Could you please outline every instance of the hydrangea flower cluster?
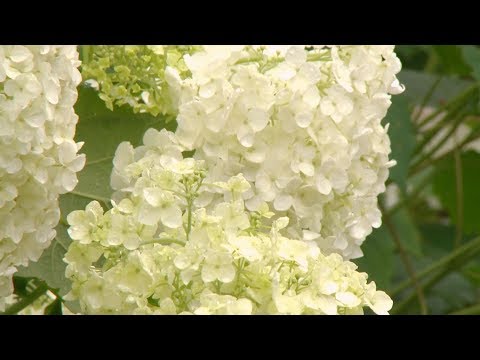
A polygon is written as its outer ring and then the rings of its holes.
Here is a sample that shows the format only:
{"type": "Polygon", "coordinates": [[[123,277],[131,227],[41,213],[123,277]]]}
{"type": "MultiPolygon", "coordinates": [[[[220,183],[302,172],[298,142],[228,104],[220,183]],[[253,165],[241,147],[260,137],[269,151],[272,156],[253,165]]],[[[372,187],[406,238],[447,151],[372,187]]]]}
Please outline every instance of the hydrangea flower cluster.
{"type": "Polygon", "coordinates": [[[373,229],[381,225],[381,215],[377,205],[377,196],[384,191],[389,169],[396,162],[389,159],[390,143],[387,133],[388,127],[381,124],[391,103],[391,94],[400,94],[403,90],[396,77],[402,66],[392,46],[333,46],[207,46],[192,55],[187,54],[182,58],[191,75],[187,76],[173,67],[166,67],[165,76],[172,93],[174,106],[178,111],[176,134],[181,144],[190,150],[195,150],[195,158],[205,160],[212,173],[223,181],[241,172],[252,186],[242,194],[247,210],[256,211],[265,201],[272,206],[280,216],[288,216],[291,220],[287,233],[293,238],[316,242],[325,253],[340,253],[346,260],[363,256],[360,246],[373,229]]]}
{"type": "Polygon", "coordinates": [[[381,225],[380,213],[377,206],[377,196],[384,191],[389,168],[396,163],[389,160],[390,144],[387,134],[388,126],[383,127],[381,123],[390,105],[390,94],[402,93],[403,88],[395,77],[402,67],[391,46],[224,46],[185,47],[171,46],[97,46],[83,70],[84,77],[101,90],[100,96],[108,106],[128,104],[137,112],[178,115],[177,136],[187,149],[196,151],[195,158],[206,160],[212,172],[225,179],[239,172],[243,173],[253,187],[245,195],[247,209],[254,210],[264,201],[272,205],[279,215],[288,215],[292,220],[287,232],[292,236],[315,241],[328,253],[336,252],[349,259],[362,256],[360,246],[373,228],[381,225]]]}
{"type": "Polygon", "coordinates": [[[112,46],[92,46],[86,47],[93,52],[84,56],[82,67],[82,74],[87,83],[100,91],[99,97],[105,101],[107,107],[112,111],[114,104],[118,106],[127,104],[132,107],[135,113],[149,113],[155,116],[159,114],[174,114],[176,110],[172,106],[168,86],[164,77],[165,68],[168,66],[176,68],[180,75],[184,75],[189,71],[183,60],[183,55],[195,52],[198,47],[192,46],[173,46],[149,45],[123,46],[116,45],[112,46]]]}
{"type": "Polygon", "coordinates": [[[376,290],[375,282],[367,283],[367,274],[356,272],[356,264],[343,260],[339,254],[324,255],[315,243],[288,238],[282,233],[290,220],[286,217],[274,217],[266,202],[262,202],[253,212],[245,208],[244,195],[252,189],[241,173],[231,177],[226,181],[210,181],[205,161],[182,157],[183,148],[172,133],[150,129],[145,133],[142,146],[135,148],[126,142],[120,144],[115,154],[111,185],[117,190],[112,201],[113,208],[105,212],[98,202],[93,201],[84,209],[68,214],[69,234],[73,240],[64,259],[67,263],[66,276],[72,280],[72,289],[67,299],[79,299],[83,312],[91,314],[113,313],[132,314],[363,314],[363,307],[370,307],[376,314],[387,314],[393,303],[384,292],[376,290]]]}
{"type": "Polygon", "coordinates": [[[18,265],[26,266],[30,260],[36,261],[55,236],[55,227],[58,223],[60,215],[58,203],[58,196],[74,189],[77,183],[76,173],[83,168],[86,156],[76,154],[83,144],[73,142],[77,118],[73,106],[77,98],[76,88],[81,81],[81,76],[77,68],[80,64],[75,46],[0,46],[0,261],[0,309],[4,308],[4,299],[13,292],[12,277],[18,265]]]}

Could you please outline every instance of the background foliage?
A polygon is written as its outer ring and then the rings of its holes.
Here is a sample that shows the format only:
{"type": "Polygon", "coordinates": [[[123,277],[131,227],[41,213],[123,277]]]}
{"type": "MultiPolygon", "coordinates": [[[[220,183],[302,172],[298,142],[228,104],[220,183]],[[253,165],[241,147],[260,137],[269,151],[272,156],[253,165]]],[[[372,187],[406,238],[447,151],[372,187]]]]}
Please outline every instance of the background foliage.
{"type": "MultiPolygon", "coordinates": [[[[398,78],[407,87],[403,95],[393,97],[393,103],[385,120],[390,126],[389,132],[392,142],[392,156],[398,163],[391,171],[386,193],[379,200],[383,215],[383,225],[369,236],[363,246],[365,256],[354,262],[394,299],[392,314],[480,314],[480,218],[475,207],[480,203],[480,191],[476,188],[480,181],[480,153],[475,150],[480,142],[480,106],[479,97],[480,75],[480,48],[473,46],[397,46],[396,51],[404,66],[398,78]]],[[[61,196],[62,219],[57,229],[57,237],[38,262],[20,270],[15,277],[15,292],[20,301],[7,309],[7,313],[16,313],[35,301],[48,290],[54,295],[44,312],[48,314],[61,314],[65,306],[73,312],[78,311],[78,304],[64,301],[62,297],[69,291],[69,285],[64,276],[65,265],[62,260],[69,243],[65,218],[71,210],[82,208],[94,198],[107,209],[109,205],[110,190],[109,181],[115,149],[121,141],[130,141],[134,146],[139,145],[145,130],[150,127],[174,130],[175,122],[167,117],[136,114],[127,106],[115,107],[112,113],[92,88],[82,84],[79,88],[79,98],[75,108],[80,119],[77,127],[76,141],[86,141],[82,151],[87,155],[87,164],[79,176],[79,183],[74,192],[61,196]]]]}

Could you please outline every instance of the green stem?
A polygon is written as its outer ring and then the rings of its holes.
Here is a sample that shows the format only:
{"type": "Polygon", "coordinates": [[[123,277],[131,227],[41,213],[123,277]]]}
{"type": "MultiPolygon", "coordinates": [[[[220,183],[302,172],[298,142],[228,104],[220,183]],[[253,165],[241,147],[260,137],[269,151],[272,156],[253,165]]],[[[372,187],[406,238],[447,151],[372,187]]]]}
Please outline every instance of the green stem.
{"type": "Polygon", "coordinates": [[[421,103],[420,107],[418,108],[418,112],[414,118],[413,121],[414,124],[418,123],[418,122],[423,110],[433,95],[438,86],[442,79],[442,76],[438,76],[436,80],[435,80],[433,84],[427,92],[421,103]]]}
{"type": "Polygon", "coordinates": [[[438,142],[435,146],[427,152],[422,155],[419,159],[412,164],[412,168],[415,168],[419,166],[426,161],[434,157],[435,153],[439,150],[456,130],[461,123],[465,117],[465,116],[462,112],[457,118],[453,124],[451,128],[438,142]]]}
{"type": "Polygon", "coordinates": [[[461,149],[465,146],[476,140],[480,139],[480,127],[472,131],[472,133],[459,145],[455,147],[451,150],[435,158],[431,158],[427,160],[423,163],[411,167],[409,171],[409,176],[414,175],[427,168],[435,164],[450,155],[456,149],[461,149]]]}
{"type": "Polygon", "coordinates": [[[263,57],[261,56],[254,56],[252,57],[248,57],[240,59],[235,63],[235,65],[244,64],[253,62],[257,62],[263,59],[263,57]]]}
{"type": "Polygon", "coordinates": [[[438,108],[434,112],[427,116],[421,121],[418,122],[417,129],[419,130],[432,120],[435,118],[444,111],[446,110],[446,106],[445,105],[438,108]]]}
{"type": "Polygon", "coordinates": [[[3,312],[2,315],[13,315],[18,313],[25,308],[30,305],[36,300],[46,293],[49,290],[47,285],[45,283],[41,283],[33,292],[26,297],[16,303],[12,305],[3,312]]]}
{"type": "Polygon", "coordinates": [[[63,303],[64,301],[62,297],[62,295],[61,297],[58,291],[58,289],[54,289],[50,287],[48,287],[48,291],[49,291],[55,295],[57,299],[58,299],[63,303]]]}
{"type": "Polygon", "coordinates": [[[429,57],[425,66],[424,71],[428,73],[433,73],[438,63],[438,57],[436,53],[435,52],[431,52],[429,57]]]}
{"type": "MultiPolygon", "coordinates": [[[[449,254],[443,257],[428,267],[421,271],[417,273],[417,279],[420,280],[433,273],[447,266],[451,267],[452,266],[456,265],[456,261],[466,255],[469,257],[476,255],[476,251],[480,250],[480,236],[474,239],[463,245],[449,254]]],[[[408,279],[401,283],[394,289],[389,293],[392,297],[397,295],[404,290],[413,284],[412,280],[408,279]]]]}
{"type": "Polygon", "coordinates": [[[458,310],[450,314],[451,315],[479,315],[480,313],[480,304],[477,304],[472,306],[464,308],[465,309],[458,310]]]}
{"type": "Polygon", "coordinates": [[[187,202],[187,225],[184,224],[183,227],[186,234],[186,240],[188,243],[191,230],[192,204],[193,206],[193,196],[191,184],[189,184],[188,179],[187,177],[184,177],[184,186],[185,198],[187,202]]]}
{"type": "Polygon", "coordinates": [[[421,312],[424,316],[428,313],[428,309],[426,303],[424,293],[420,283],[419,282],[412,263],[411,262],[399,236],[390,218],[386,212],[382,204],[379,202],[379,206],[383,214],[383,219],[387,227],[391,234],[396,246],[398,250],[402,261],[409,276],[411,280],[414,285],[415,289],[419,302],[421,306],[421,312]]]}
{"type": "Polygon", "coordinates": [[[463,213],[464,201],[463,184],[463,180],[462,163],[459,149],[455,149],[454,153],[455,165],[456,191],[457,220],[456,233],[454,244],[455,248],[459,247],[461,243],[463,231],[464,214],[463,213]]]}
{"type": "MultiPolygon", "coordinates": [[[[327,53],[318,53],[308,54],[307,57],[307,62],[324,61],[325,61],[330,59],[330,55],[327,51],[327,53]]],[[[261,56],[256,56],[248,57],[240,59],[235,63],[236,65],[241,64],[246,64],[251,63],[258,62],[264,59],[264,56],[259,55],[261,56]]],[[[278,64],[286,59],[283,57],[277,57],[275,60],[278,64]]]]}
{"type": "Polygon", "coordinates": [[[408,195],[407,197],[403,196],[401,201],[400,201],[387,211],[387,215],[391,216],[397,212],[398,210],[407,205],[413,200],[417,198],[418,198],[418,196],[425,187],[430,184],[430,182],[434,174],[434,172],[432,172],[426,176],[425,177],[408,195]]]}
{"type": "Polygon", "coordinates": [[[188,204],[187,213],[187,229],[186,234],[187,242],[189,241],[190,231],[191,233],[192,219],[192,202],[191,198],[189,198],[187,204],[188,204]]]}
{"type": "Polygon", "coordinates": [[[178,239],[172,238],[158,238],[160,239],[155,239],[147,241],[141,243],[140,246],[151,244],[155,244],[168,245],[175,243],[184,246],[185,244],[186,243],[178,239]]]}
{"type": "Polygon", "coordinates": [[[307,57],[307,62],[324,61],[329,60],[330,58],[330,54],[328,53],[323,54],[317,53],[313,54],[308,54],[307,57]]]}
{"type": "Polygon", "coordinates": [[[92,46],[90,45],[80,45],[79,47],[81,58],[82,63],[88,63],[90,59],[90,55],[92,46]]]}
{"type": "Polygon", "coordinates": [[[109,156],[101,158],[91,161],[87,161],[85,165],[85,167],[95,164],[107,162],[111,162],[112,161],[114,157],[112,156],[109,156]]]}
{"type": "Polygon", "coordinates": [[[418,130],[431,120],[437,117],[441,113],[446,110],[453,108],[457,108],[459,103],[463,103],[467,99],[468,99],[470,95],[478,89],[478,84],[474,84],[468,88],[463,92],[447,103],[440,107],[435,111],[431,114],[423,119],[418,125],[418,130]]]}
{"type": "MultiPolygon", "coordinates": [[[[444,268],[426,282],[423,287],[424,290],[427,291],[430,289],[456,268],[467,264],[468,260],[470,259],[478,253],[478,250],[470,254],[466,254],[468,256],[457,259],[456,263],[451,265],[444,268]]],[[[412,293],[408,296],[393,309],[392,314],[398,314],[413,301],[415,300],[415,293],[412,293]]]]}
{"type": "MultiPolygon", "coordinates": [[[[393,315],[401,313],[408,305],[416,299],[416,294],[413,292],[410,294],[403,300],[399,303],[394,306],[390,313],[393,315]]],[[[446,270],[443,270],[429,281],[429,282],[424,285],[423,288],[426,292],[427,291],[442,278],[443,278],[445,272],[451,271],[447,268],[446,270]]]]}
{"type": "Polygon", "coordinates": [[[426,145],[437,135],[440,130],[442,130],[451,119],[456,119],[462,108],[458,107],[444,115],[442,119],[430,129],[422,134],[423,138],[415,147],[414,152],[415,155],[421,154],[426,145]]]}

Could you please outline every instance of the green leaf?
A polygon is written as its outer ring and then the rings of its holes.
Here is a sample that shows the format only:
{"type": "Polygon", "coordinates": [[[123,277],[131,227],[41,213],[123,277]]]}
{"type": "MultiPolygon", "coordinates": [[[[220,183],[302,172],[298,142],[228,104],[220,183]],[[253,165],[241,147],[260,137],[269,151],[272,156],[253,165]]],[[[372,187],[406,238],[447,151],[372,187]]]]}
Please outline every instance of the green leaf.
{"type": "Polygon", "coordinates": [[[57,298],[50,304],[46,307],[44,311],[44,315],[61,315],[63,314],[62,307],[62,302],[60,298],[57,298]]]}
{"type": "Polygon", "coordinates": [[[436,223],[426,223],[420,225],[419,229],[424,239],[424,244],[425,250],[431,260],[437,260],[444,256],[454,249],[455,227],[451,225],[447,225],[436,223]]]}
{"type": "Polygon", "coordinates": [[[418,256],[422,256],[421,242],[422,242],[421,236],[410,214],[406,208],[402,208],[397,211],[393,216],[392,220],[396,230],[403,245],[407,252],[413,255],[418,256]]]}
{"type": "MultiPolygon", "coordinates": [[[[85,167],[78,175],[79,183],[73,192],[61,196],[59,201],[61,210],[61,221],[57,228],[57,236],[49,248],[44,251],[39,261],[30,263],[27,268],[20,268],[16,275],[20,277],[36,277],[45,281],[50,288],[58,289],[60,295],[64,296],[70,289],[70,282],[64,277],[66,265],[62,260],[71,241],[67,232],[66,216],[73,210],[84,209],[87,204],[93,200],[98,200],[103,206],[108,207],[111,193],[110,178],[113,157],[116,149],[121,141],[130,141],[134,146],[138,146],[142,141],[144,132],[151,127],[159,129],[165,127],[165,118],[142,114],[136,114],[127,106],[116,108],[114,112],[108,110],[104,103],[98,96],[95,90],[84,86],[79,86],[79,96],[75,109],[79,117],[79,121],[76,130],[75,140],[86,142],[81,151],[86,154],[87,161],[85,167]]],[[[168,128],[174,131],[175,122],[168,122],[168,128]]],[[[68,307],[75,312],[75,304],[67,303],[68,307]]]]}
{"type": "Polygon", "coordinates": [[[176,122],[166,122],[166,117],[154,117],[148,114],[136,114],[126,105],[111,111],[107,108],[94,89],[82,85],[79,89],[79,100],[74,108],[79,117],[75,139],[86,143],[81,151],[87,155],[87,161],[85,167],[79,174],[79,183],[73,192],[63,197],[70,198],[61,205],[68,206],[68,211],[71,211],[71,206],[79,208],[84,206],[85,201],[89,202],[95,198],[100,199],[103,204],[108,203],[111,194],[110,183],[110,177],[113,157],[117,147],[123,141],[129,141],[135,146],[141,145],[144,132],[151,127],[158,129],[166,128],[170,130],[175,130],[176,122]],[[80,207],[76,207],[77,201],[81,202],[80,207]]]}
{"type": "Polygon", "coordinates": [[[432,288],[427,299],[431,314],[445,314],[465,307],[476,302],[476,287],[461,274],[457,272],[453,272],[448,275],[432,288]]]}
{"type": "Polygon", "coordinates": [[[31,262],[28,267],[19,267],[19,271],[15,275],[18,277],[24,277],[28,278],[35,277],[39,278],[45,281],[50,288],[57,289],[62,297],[64,295],[70,290],[70,283],[64,276],[66,264],[63,261],[64,255],[71,241],[67,233],[65,225],[59,224],[56,229],[57,231],[57,235],[48,249],[45,250],[40,258],[37,262],[31,262]]]}
{"type": "Polygon", "coordinates": [[[402,64],[402,68],[407,69],[423,70],[428,59],[428,57],[431,52],[431,45],[395,45],[395,51],[400,60],[402,64]]]}
{"type": "MultiPolygon", "coordinates": [[[[397,76],[400,82],[405,85],[406,89],[402,96],[406,97],[410,103],[420,105],[422,101],[433,85],[438,79],[438,75],[434,75],[412,70],[402,70],[397,76]]],[[[475,83],[473,81],[460,79],[458,76],[443,76],[436,89],[427,103],[427,105],[436,107],[456,97],[460,93],[475,83]]],[[[399,96],[394,96],[393,99],[394,99],[399,96]]]]}
{"type": "Polygon", "coordinates": [[[378,229],[375,229],[372,233],[366,240],[362,246],[362,250],[365,255],[361,258],[354,260],[359,267],[360,271],[365,272],[369,274],[369,280],[374,280],[380,290],[390,288],[393,274],[394,256],[394,245],[384,225],[378,229]]]}
{"type": "Polygon", "coordinates": [[[434,45],[433,48],[437,55],[438,65],[438,71],[443,74],[452,75],[467,76],[471,73],[471,69],[469,65],[468,66],[464,59],[464,54],[462,54],[462,48],[456,45],[434,45]]]}
{"type": "Polygon", "coordinates": [[[462,50],[463,56],[466,62],[472,68],[473,72],[472,74],[474,78],[478,81],[480,81],[480,50],[478,47],[469,45],[471,46],[461,46],[462,50]]]}
{"type": "Polygon", "coordinates": [[[19,297],[21,298],[26,297],[31,293],[31,290],[29,289],[31,285],[30,284],[31,279],[29,278],[17,277],[15,273],[15,275],[13,278],[14,289],[14,293],[19,297]]]}
{"type": "MultiPolygon", "coordinates": [[[[446,314],[470,306],[479,300],[477,291],[479,283],[478,260],[474,259],[463,267],[449,274],[437,284],[428,292],[427,301],[432,314],[446,314]]],[[[434,223],[430,224],[423,224],[420,228],[424,238],[425,253],[429,256],[422,259],[424,266],[449,254],[454,248],[454,242],[456,230],[455,226],[434,223]]],[[[475,235],[464,235],[461,243],[465,243],[474,239],[475,235]]]]}
{"type": "Polygon", "coordinates": [[[408,99],[403,95],[395,96],[392,100],[392,104],[384,120],[384,123],[390,123],[389,134],[390,138],[394,140],[391,142],[392,154],[389,156],[397,161],[397,165],[390,169],[390,178],[395,181],[404,194],[406,191],[406,183],[410,161],[416,144],[415,136],[412,122],[411,121],[410,112],[408,108],[408,99]]]}
{"type": "MultiPolygon", "coordinates": [[[[468,234],[475,233],[480,233],[480,217],[478,213],[478,207],[480,203],[480,192],[478,189],[480,182],[480,154],[472,150],[461,155],[463,186],[463,218],[464,232],[468,234]]],[[[439,198],[444,207],[448,210],[451,219],[454,224],[458,224],[457,213],[457,201],[456,188],[455,163],[453,155],[447,157],[437,165],[433,181],[433,188],[434,192],[439,198]]]]}
{"type": "MultiPolygon", "coordinates": [[[[477,286],[469,277],[465,275],[463,269],[453,270],[430,289],[424,289],[424,291],[427,302],[429,313],[434,314],[446,314],[469,305],[474,302],[476,296],[475,290],[477,286]]],[[[448,255],[454,249],[455,227],[451,225],[446,225],[438,223],[425,223],[417,227],[422,237],[422,245],[424,252],[423,257],[413,257],[411,260],[417,273],[421,270],[427,268],[434,262],[448,255]]],[[[403,265],[396,256],[395,263],[394,279],[397,284],[408,278],[408,276],[403,265]]],[[[402,311],[402,313],[413,314],[419,314],[420,310],[417,301],[413,301],[407,308],[402,311]]],[[[475,237],[469,236],[464,236],[463,243],[471,240],[475,237]]],[[[394,299],[394,302],[399,303],[402,297],[401,295],[394,299]]]]}
{"type": "MultiPolygon", "coordinates": [[[[360,270],[368,273],[370,279],[375,281],[380,288],[387,289],[391,287],[392,283],[392,279],[395,272],[395,260],[399,257],[395,255],[396,246],[395,242],[387,227],[384,223],[379,229],[375,229],[362,245],[363,257],[354,261],[359,266],[360,270]]],[[[391,220],[394,227],[403,246],[408,253],[417,257],[422,257],[421,239],[421,235],[412,218],[406,209],[400,209],[392,216],[391,220]]]]}
{"type": "Polygon", "coordinates": [[[473,284],[478,288],[480,288],[480,260],[476,259],[474,259],[466,266],[462,270],[462,274],[473,284]]]}

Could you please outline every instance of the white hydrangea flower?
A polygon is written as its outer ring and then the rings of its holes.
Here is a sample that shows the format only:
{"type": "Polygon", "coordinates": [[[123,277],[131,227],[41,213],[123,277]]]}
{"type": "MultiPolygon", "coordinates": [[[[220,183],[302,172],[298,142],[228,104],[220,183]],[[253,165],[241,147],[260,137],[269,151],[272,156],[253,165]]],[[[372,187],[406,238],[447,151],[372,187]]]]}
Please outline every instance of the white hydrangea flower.
{"type": "Polygon", "coordinates": [[[77,69],[80,64],[75,46],[7,46],[0,46],[0,220],[0,293],[0,299],[12,293],[11,279],[18,265],[27,265],[29,261],[36,261],[55,236],[55,228],[58,223],[60,214],[58,203],[58,196],[74,189],[77,183],[76,173],[84,167],[85,155],[76,154],[83,144],[73,142],[78,117],[75,113],[73,106],[77,98],[77,87],[81,80],[81,75],[77,69]]]}
{"type": "MultiPolygon", "coordinates": [[[[64,258],[67,265],[66,276],[72,280],[72,289],[66,299],[78,299],[83,312],[89,314],[362,314],[364,307],[369,307],[378,314],[387,314],[392,306],[390,298],[383,292],[376,290],[375,282],[367,283],[367,274],[356,272],[356,265],[336,254],[324,255],[315,242],[285,236],[290,219],[284,216],[273,218],[266,201],[258,206],[258,212],[245,209],[244,197],[252,188],[242,174],[237,174],[223,182],[214,180],[202,160],[182,159],[181,148],[173,135],[165,130],[159,131],[149,129],[144,137],[144,145],[134,149],[129,143],[121,143],[115,155],[112,183],[117,191],[114,195],[113,208],[105,212],[97,202],[90,203],[85,209],[72,212],[67,219],[70,225],[69,232],[73,240],[64,258]],[[174,214],[178,208],[180,224],[172,224],[170,216],[163,217],[161,211],[174,214]],[[208,208],[199,205],[197,200],[206,194],[210,200],[208,208]],[[154,215],[146,222],[145,203],[154,215]]],[[[306,238],[313,239],[312,235],[306,232],[306,238]]]]}
{"type": "Polygon", "coordinates": [[[400,71],[401,65],[392,46],[289,46],[285,47],[239,46],[205,46],[193,55],[184,55],[184,61],[192,75],[182,77],[174,67],[167,68],[166,76],[178,113],[178,127],[176,131],[179,142],[189,150],[195,149],[195,158],[205,160],[211,172],[222,181],[241,172],[253,187],[243,195],[248,210],[256,210],[265,201],[281,215],[287,215],[292,219],[287,233],[299,239],[307,232],[309,240],[313,240],[327,253],[337,252],[347,259],[362,257],[360,246],[373,228],[382,225],[376,197],[384,191],[389,168],[396,163],[389,159],[390,143],[387,133],[388,127],[381,124],[391,103],[391,95],[404,91],[395,76],[400,71]]]}

